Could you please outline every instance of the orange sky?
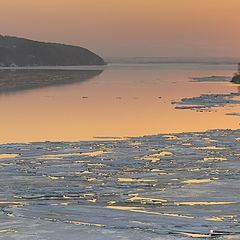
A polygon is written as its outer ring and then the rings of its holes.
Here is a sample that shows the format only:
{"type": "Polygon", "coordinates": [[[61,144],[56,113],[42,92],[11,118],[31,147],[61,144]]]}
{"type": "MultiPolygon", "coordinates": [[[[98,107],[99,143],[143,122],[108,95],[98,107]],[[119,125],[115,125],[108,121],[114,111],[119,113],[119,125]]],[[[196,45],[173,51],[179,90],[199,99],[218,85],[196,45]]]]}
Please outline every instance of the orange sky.
{"type": "Polygon", "coordinates": [[[210,56],[240,56],[239,32],[238,25],[240,21],[240,0],[0,0],[0,33],[4,35],[14,35],[41,40],[62,42],[84,46],[91,49],[104,56],[197,56],[201,57],[210,56]]]}

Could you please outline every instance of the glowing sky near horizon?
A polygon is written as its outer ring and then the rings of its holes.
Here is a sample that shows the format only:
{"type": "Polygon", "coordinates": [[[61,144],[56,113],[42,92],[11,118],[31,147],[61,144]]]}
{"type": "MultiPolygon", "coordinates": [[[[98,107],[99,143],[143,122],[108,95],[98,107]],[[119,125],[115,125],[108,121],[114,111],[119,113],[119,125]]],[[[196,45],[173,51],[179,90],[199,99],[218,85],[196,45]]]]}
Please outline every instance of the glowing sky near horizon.
{"type": "Polygon", "coordinates": [[[40,40],[66,43],[84,46],[104,56],[185,56],[208,57],[235,57],[240,56],[240,51],[238,23],[240,22],[240,0],[0,0],[0,33],[4,35],[13,35],[40,40]]]}

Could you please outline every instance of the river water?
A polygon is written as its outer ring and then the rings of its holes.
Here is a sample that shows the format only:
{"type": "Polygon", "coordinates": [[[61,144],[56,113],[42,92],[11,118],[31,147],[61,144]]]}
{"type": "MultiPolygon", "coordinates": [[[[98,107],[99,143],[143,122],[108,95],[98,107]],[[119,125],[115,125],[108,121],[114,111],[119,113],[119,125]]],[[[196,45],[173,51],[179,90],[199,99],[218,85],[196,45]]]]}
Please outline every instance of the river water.
{"type": "Polygon", "coordinates": [[[212,239],[231,240],[240,238],[239,211],[240,157],[239,102],[239,88],[222,77],[207,78],[209,76],[231,76],[235,65],[207,64],[119,64],[114,63],[102,69],[66,68],[62,69],[7,71],[0,72],[1,93],[0,98],[1,119],[0,132],[0,239],[77,240],[106,240],[171,240],[212,239]],[[187,105],[187,109],[183,109],[181,103],[173,104],[186,97],[191,99],[182,101],[193,105],[197,102],[204,103],[200,108],[187,105]],[[203,81],[193,82],[191,77],[200,77],[203,81]],[[196,98],[202,94],[209,94],[204,97],[196,98]],[[210,101],[211,107],[205,107],[210,101]]]}
{"type": "MultiPolygon", "coordinates": [[[[96,137],[120,137],[149,135],[161,133],[171,133],[188,131],[201,131],[210,129],[225,128],[237,129],[239,125],[239,119],[234,116],[224,115],[230,112],[239,112],[239,106],[228,106],[224,108],[217,108],[210,112],[198,112],[190,110],[178,110],[171,102],[181,100],[181,98],[198,96],[202,94],[215,93],[235,93],[240,90],[236,85],[226,82],[192,82],[190,77],[202,77],[215,75],[219,76],[231,76],[234,70],[235,65],[205,64],[160,64],[111,64],[102,70],[91,73],[83,78],[81,70],[78,77],[70,75],[69,84],[62,84],[61,79],[67,76],[67,71],[54,71],[54,78],[59,79],[59,83],[51,84],[53,76],[42,71],[39,81],[50,82],[50,84],[42,84],[32,87],[28,82],[35,81],[36,69],[25,73],[16,70],[14,77],[26,81],[25,88],[21,89],[14,88],[1,91],[0,98],[1,119],[0,130],[0,143],[43,141],[69,141],[90,140],[96,137]]],[[[6,81],[13,77],[6,75],[6,81]]]]}

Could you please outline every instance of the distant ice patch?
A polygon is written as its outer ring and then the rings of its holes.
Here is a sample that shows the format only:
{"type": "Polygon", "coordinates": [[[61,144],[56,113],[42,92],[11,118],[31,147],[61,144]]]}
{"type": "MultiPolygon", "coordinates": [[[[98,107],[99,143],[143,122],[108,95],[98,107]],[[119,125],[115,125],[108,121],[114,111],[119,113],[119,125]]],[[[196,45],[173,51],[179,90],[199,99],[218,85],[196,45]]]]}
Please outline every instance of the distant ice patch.
{"type": "Polygon", "coordinates": [[[192,80],[194,82],[230,82],[232,78],[228,76],[209,76],[207,77],[193,77],[192,80]]]}
{"type": "Polygon", "coordinates": [[[228,113],[225,115],[236,116],[240,116],[240,113],[235,112],[233,113],[228,113]]]}
{"type": "Polygon", "coordinates": [[[204,110],[212,110],[212,108],[221,107],[228,105],[236,104],[240,104],[240,100],[236,98],[240,96],[240,93],[232,93],[228,94],[202,94],[201,96],[189,98],[184,98],[180,100],[182,101],[176,102],[172,102],[172,104],[178,105],[174,108],[179,109],[187,109],[203,111],[204,110]]]}

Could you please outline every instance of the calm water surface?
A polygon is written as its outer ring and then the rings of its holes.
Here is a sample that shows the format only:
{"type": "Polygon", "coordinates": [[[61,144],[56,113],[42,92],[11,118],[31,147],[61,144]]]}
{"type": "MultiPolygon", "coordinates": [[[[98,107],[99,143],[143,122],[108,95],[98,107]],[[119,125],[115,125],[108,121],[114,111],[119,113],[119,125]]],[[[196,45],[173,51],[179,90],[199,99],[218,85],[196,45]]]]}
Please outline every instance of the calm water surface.
{"type": "Polygon", "coordinates": [[[156,64],[152,65],[110,65],[98,76],[78,83],[20,91],[12,93],[1,93],[0,98],[1,119],[0,130],[0,143],[13,142],[52,141],[68,141],[89,140],[99,136],[113,137],[138,136],[162,133],[172,133],[188,131],[200,131],[209,129],[226,128],[239,129],[239,117],[224,115],[227,113],[239,111],[240,106],[230,106],[210,112],[198,112],[191,110],[176,110],[172,102],[185,97],[199,96],[204,93],[223,93],[238,92],[239,88],[235,85],[230,83],[201,83],[191,82],[191,77],[196,77],[218,75],[231,76],[235,66],[192,64],[156,64]]]}
{"type": "Polygon", "coordinates": [[[41,72],[34,70],[27,72],[0,72],[0,107],[1,111],[0,142],[23,142],[14,144],[0,144],[0,239],[46,240],[76,239],[97,239],[161,240],[217,239],[220,235],[222,240],[239,239],[240,234],[239,179],[240,166],[239,157],[240,130],[217,130],[193,133],[175,133],[221,128],[239,128],[239,117],[226,115],[226,113],[240,113],[240,107],[236,104],[214,109],[210,112],[198,112],[194,110],[177,110],[172,103],[186,97],[194,97],[204,93],[238,93],[238,86],[227,82],[191,82],[190,78],[216,75],[231,76],[235,66],[226,65],[172,64],[136,65],[110,65],[103,72],[69,71],[54,70],[41,72]],[[93,141],[77,141],[91,139],[97,136],[137,136],[164,133],[159,135],[122,139],[105,139],[93,141]],[[23,143],[24,142],[46,140],[54,142],[45,142],[23,143]],[[71,142],[58,142],[62,140],[71,142]],[[26,90],[21,90],[23,85],[26,90]]]}

